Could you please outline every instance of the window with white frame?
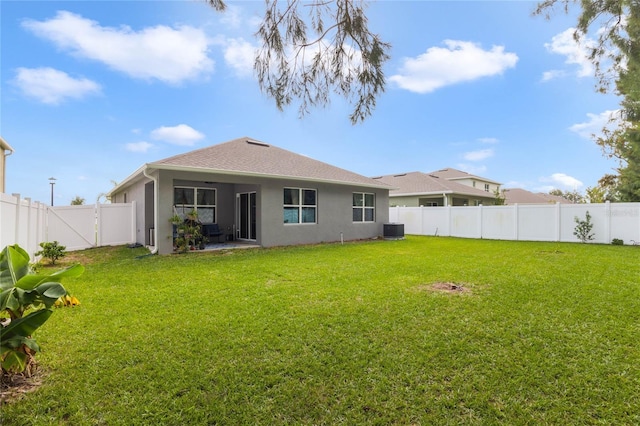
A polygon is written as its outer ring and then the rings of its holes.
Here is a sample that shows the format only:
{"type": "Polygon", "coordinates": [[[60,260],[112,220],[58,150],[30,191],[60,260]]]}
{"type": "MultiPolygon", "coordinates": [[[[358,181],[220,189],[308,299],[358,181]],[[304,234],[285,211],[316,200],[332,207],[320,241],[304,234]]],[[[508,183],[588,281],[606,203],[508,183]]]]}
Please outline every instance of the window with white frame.
{"type": "Polygon", "coordinates": [[[285,224],[313,224],[317,222],[317,191],[314,189],[298,188],[284,188],[283,197],[283,219],[285,224]]]}
{"type": "Polygon", "coordinates": [[[353,222],[375,222],[375,194],[371,193],[353,193],[353,222]]]}
{"type": "Polygon", "coordinates": [[[489,192],[490,190],[490,186],[489,184],[485,184],[484,187],[486,192],[489,192]]]}
{"type": "Polygon", "coordinates": [[[176,186],[174,189],[174,213],[180,216],[184,219],[190,212],[195,210],[198,215],[198,220],[202,223],[216,223],[216,190],[211,188],[188,187],[184,186],[176,186]]]}

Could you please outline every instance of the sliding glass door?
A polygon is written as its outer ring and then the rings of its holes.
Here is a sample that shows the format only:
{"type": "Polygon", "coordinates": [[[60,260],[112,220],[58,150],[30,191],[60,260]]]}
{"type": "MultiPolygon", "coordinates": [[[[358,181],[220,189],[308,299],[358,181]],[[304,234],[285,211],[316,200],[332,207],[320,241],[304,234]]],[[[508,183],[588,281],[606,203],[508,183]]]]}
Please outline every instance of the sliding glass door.
{"type": "Polygon", "coordinates": [[[236,238],[242,240],[247,240],[256,241],[256,192],[249,192],[247,193],[239,193],[236,195],[237,201],[237,206],[236,210],[237,214],[236,223],[237,224],[236,231],[236,238]]]}

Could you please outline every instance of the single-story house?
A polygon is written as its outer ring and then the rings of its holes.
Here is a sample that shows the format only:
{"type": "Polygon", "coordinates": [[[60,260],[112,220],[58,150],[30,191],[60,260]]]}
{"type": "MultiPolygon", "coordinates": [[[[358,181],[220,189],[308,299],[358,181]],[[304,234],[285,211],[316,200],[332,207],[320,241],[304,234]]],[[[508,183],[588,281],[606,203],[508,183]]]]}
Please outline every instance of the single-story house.
{"type": "Polygon", "coordinates": [[[0,136],[0,193],[5,193],[6,171],[6,157],[10,155],[14,152],[13,148],[0,136]]]}
{"type": "Polygon", "coordinates": [[[399,174],[381,176],[373,178],[392,187],[389,193],[390,205],[395,206],[417,207],[422,206],[464,206],[493,205],[495,201],[495,194],[460,183],[456,181],[420,172],[411,172],[399,174]]]}
{"type": "Polygon", "coordinates": [[[557,203],[564,204],[570,204],[572,202],[561,196],[554,195],[543,193],[534,193],[524,189],[516,188],[507,188],[509,189],[504,189],[502,193],[505,198],[505,204],[509,205],[518,204],[553,204],[557,203]]]}
{"type": "Polygon", "coordinates": [[[223,239],[244,241],[265,247],[375,238],[383,234],[383,226],[389,215],[389,186],[385,183],[246,137],[230,141],[145,164],[119,184],[107,195],[112,203],[137,202],[137,242],[154,248],[160,255],[173,252],[173,232],[171,218],[175,215],[185,218],[193,210],[197,210],[199,222],[214,224],[224,233],[223,239]]]}

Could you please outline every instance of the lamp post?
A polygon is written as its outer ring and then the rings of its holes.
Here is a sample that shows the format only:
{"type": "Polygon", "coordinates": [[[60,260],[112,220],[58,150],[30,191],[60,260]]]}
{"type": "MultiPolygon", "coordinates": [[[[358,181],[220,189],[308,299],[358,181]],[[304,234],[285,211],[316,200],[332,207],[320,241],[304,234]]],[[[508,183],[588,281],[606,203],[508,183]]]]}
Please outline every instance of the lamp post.
{"type": "Polygon", "coordinates": [[[54,204],[54,187],[56,179],[57,178],[51,177],[48,180],[50,181],[51,189],[51,206],[55,205],[54,204]]]}

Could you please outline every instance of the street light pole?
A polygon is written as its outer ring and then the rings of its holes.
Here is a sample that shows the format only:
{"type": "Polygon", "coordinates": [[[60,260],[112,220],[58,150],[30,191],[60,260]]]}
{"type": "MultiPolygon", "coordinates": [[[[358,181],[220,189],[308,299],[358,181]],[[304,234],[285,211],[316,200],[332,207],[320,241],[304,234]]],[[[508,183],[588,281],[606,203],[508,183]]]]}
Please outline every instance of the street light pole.
{"type": "Polygon", "coordinates": [[[55,205],[54,204],[54,187],[56,179],[57,178],[51,177],[48,180],[50,181],[51,189],[51,206],[55,205]]]}

